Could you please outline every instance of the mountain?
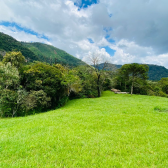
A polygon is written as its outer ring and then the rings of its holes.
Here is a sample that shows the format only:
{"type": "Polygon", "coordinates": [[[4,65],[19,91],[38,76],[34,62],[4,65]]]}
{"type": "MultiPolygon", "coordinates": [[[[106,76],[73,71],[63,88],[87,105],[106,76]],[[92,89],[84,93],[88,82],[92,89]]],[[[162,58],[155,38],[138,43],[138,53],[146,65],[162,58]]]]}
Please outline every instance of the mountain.
{"type": "Polygon", "coordinates": [[[28,61],[32,62],[34,61],[38,61],[50,63],[57,63],[68,64],[69,66],[73,66],[86,65],[86,63],[85,63],[79,59],[69,54],[64,51],[50,45],[45,44],[41,43],[30,43],[20,42],[10,36],[0,32],[0,59],[1,61],[6,52],[13,51],[13,50],[17,51],[21,51],[22,53],[28,61]]]}
{"type": "Polygon", "coordinates": [[[154,65],[150,64],[146,64],[149,66],[149,73],[148,71],[149,80],[157,80],[155,81],[159,80],[164,77],[168,77],[168,69],[167,69],[163,66],[154,65]]]}
{"type": "Polygon", "coordinates": [[[34,43],[26,43],[22,42],[22,44],[30,50],[40,58],[40,60],[44,61],[45,62],[51,63],[51,62],[55,63],[67,64],[71,66],[75,66],[83,65],[87,64],[85,63],[79,59],[69,54],[64,51],[50,45],[45,44],[36,42],[34,43]]]}
{"type": "MultiPolygon", "coordinates": [[[[150,64],[146,64],[149,66],[148,77],[149,75],[149,80],[157,81],[164,77],[168,77],[168,69],[167,69],[163,66],[154,65],[150,64]]],[[[107,63],[107,65],[105,69],[106,70],[116,70],[122,67],[122,65],[119,65],[107,63]]],[[[105,64],[99,64],[99,69],[102,69],[104,65],[105,64]]]]}
{"type": "Polygon", "coordinates": [[[25,58],[31,60],[29,61],[33,61],[35,60],[40,61],[39,57],[26,47],[23,45],[22,44],[22,43],[17,41],[17,40],[10,36],[0,32],[0,58],[5,55],[5,53],[13,50],[17,51],[21,51],[22,53],[25,57],[25,58]]]}
{"type": "MultiPolygon", "coordinates": [[[[71,66],[86,65],[86,63],[85,63],[79,59],[69,54],[64,51],[50,45],[45,44],[41,43],[30,43],[20,42],[10,36],[0,32],[0,59],[1,61],[6,52],[13,51],[11,50],[21,51],[22,53],[28,61],[32,62],[35,61],[39,61],[51,63],[58,63],[67,64],[71,66]]],[[[149,67],[149,73],[148,71],[149,80],[155,80],[155,81],[159,80],[164,77],[168,77],[168,69],[162,66],[147,64],[149,67]]],[[[108,63],[106,68],[104,69],[109,70],[115,70],[121,68],[122,65],[120,65],[112,64],[108,63]]],[[[104,65],[105,64],[100,64],[98,69],[102,69],[104,65]]]]}

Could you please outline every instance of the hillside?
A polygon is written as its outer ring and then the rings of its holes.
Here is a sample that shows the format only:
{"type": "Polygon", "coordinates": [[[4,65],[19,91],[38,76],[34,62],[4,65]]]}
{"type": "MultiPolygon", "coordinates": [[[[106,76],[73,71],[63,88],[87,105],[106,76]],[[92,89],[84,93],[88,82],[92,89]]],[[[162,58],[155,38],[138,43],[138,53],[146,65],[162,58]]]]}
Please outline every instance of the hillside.
{"type": "Polygon", "coordinates": [[[0,119],[0,168],[29,167],[37,168],[42,167],[64,167],[66,168],[73,167],[98,168],[96,167],[105,168],[116,167],[133,168],[138,167],[142,168],[149,167],[167,167],[168,163],[168,155],[166,146],[168,146],[168,114],[165,109],[168,109],[168,99],[154,96],[130,95],[119,95],[108,91],[103,93],[102,97],[94,99],[78,99],[70,101],[62,108],[56,110],[41,114],[32,115],[32,116],[9,119],[0,119]]]}
{"type": "Polygon", "coordinates": [[[2,60],[2,59],[5,54],[5,52],[8,52],[14,50],[21,51],[22,53],[28,61],[32,62],[33,61],[38,61],[50,63],[58,63],[67,64],[71,66],[76,66],[83,65],[87,64],[85,63],[79,59],[69,54],[64,51],[54,47],[50,45],[39,43],[30,43],[20,42],[10,36],[0,32],[0,60],[2,60]]]}
{"type": "Polygon", "coordinates": [[[23,55],[24,55],[27,60],[32,61],[37,60],[35,61],[40,61],[39,57],[26,47],[12,37],[3,33],[0,32],[0,58],[1,60],[3,55],[4,57],[5,52],[8,52],[13,50],[20,51],[21,51],[23,55]]]}
{"type": "Polygon", "coordinates": [[[154,65],[148,64],[147,64],[149,67],[149,73],[148,71],[149,80],[155,80],[155,81],[159,80],[164,77],[168,77],[168,69],[167,69],[163,66],[154,65]]]}
{"type": "Polygon", "coordinates": [[[75,57],[69,54],[64,51],[50,45],[39,43],[23,43],[22,41],[22,44],[28,48],[37,55],[38,55],[40,59],[46,62],[52,62],[56,63],[54,62],[65,64],[69,64],[67,65],[74,66],[85,65],[85,63],[79,59],[78,59],[75,57]]]}
{"type": "MultiPolygon", "coordinates": [[[[152,80],[157,81],[164,77],[168,77],[168,69],[167,69],[163,66],[154,65],[150,64],[146,64],[149,66],[148,77],[149,75],[149,80],[152,80]]],[[[108,63],[106,68],[104,69],[109,70],[116,70],[122,67],[122,65],[120,65],[112,64],[108,63]]],[[[102,69],[104,65],[105,64],[100,64],[99,67],[99,69],[102,69]]]]}

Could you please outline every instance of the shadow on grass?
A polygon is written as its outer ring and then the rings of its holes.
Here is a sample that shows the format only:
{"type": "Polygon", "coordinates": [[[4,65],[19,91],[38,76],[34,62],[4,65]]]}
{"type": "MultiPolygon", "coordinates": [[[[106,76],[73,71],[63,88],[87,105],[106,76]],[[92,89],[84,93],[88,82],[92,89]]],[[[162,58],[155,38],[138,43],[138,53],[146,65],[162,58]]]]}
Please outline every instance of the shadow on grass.
{"type": "Polygon", "coordinates": [[[154,111],[163,112],[168,112],[168,109],[166,108],[161,107],[159,106],[155,106],[154,109],[154,111]]]}

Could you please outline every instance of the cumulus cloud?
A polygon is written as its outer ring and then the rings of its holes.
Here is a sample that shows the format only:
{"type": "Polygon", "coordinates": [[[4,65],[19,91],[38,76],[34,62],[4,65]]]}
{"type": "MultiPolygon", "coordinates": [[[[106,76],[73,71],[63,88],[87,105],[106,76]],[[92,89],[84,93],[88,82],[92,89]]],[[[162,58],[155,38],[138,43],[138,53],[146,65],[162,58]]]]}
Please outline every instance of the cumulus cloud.
{"type": "Polygon", "coordinates": [[[113,29],[112,34],[111,32],[111,37],[118,41],[118,40],[125,39],[129,41],[133,41],[137,43],[138,45],[146,47],[152,47],[155,51],[158,54],[162,54],[166,52],[168,52],[168,47],[167,49],[168,43],[168,35],[167,31],[168,23],[167,17],[168,19],[168,9],[167,11],[168,2],[167,0],[163,0],[159,1],[155,0],[131,0],[127,1],[123,0],[117,1],[119,0],[113,0],[111,3],[105,0],[101,0],[102,5],[103,4],[105,3],[109,5],[107,5],[107,9],[109,13],[112,13],[111,25],[113,29]]]}
{"type": "Polygon", "coordinates": [[[8,34],[21,41],[37,41],[51,44],[58,48],[62,49],[71,54],[87,62],[88,57],[97,53],[102,58],[104,57],[114,63],[121,64],[134,62],[143,63],[152,63],[162,65],[168,67],[168,63],[167,59],[168,55],[168,35],[167,31],[168,23],[168,12],[167,8],[168,4],[168,0],[163,0],[159,1],[155,0],[131,0],[127,1],[123,0],[99,0],[99,4],[94,4],[86,8],[82,8],[79,10],[77,6],[74,5],[74,2],[81,4],[82,0],[41,0],[37,1],[31,0],[4,0],[6,1],[0,0],[0,21],[14,22],[18,24],[22,27],[25,27],[48,37],[49,41],[26,32],[18,30],[13,27],[0,26],[0,31],[8,34]],[[110,56],[103,47],[107,46],[116,51],[114,56],[110,56]],[[92,39],[94,43],[89,43],[88,38],[92,39]],[[111,43],[110,39],[115,41],[111,43]]]}
{"type": "Polygon", "coordinates": [[[43,38],[37,37],[36,35],[28,34],[23,31],[20,31],[14,27],[10,27],[6,28],[5,26],[0,25],[0,32],[4,32],[4,33],[9,35],[13,37],[19,41],[28,42],[38,42],[45,43],[49,45],[52,45],[52,43],[47,40],[43,38]]]}

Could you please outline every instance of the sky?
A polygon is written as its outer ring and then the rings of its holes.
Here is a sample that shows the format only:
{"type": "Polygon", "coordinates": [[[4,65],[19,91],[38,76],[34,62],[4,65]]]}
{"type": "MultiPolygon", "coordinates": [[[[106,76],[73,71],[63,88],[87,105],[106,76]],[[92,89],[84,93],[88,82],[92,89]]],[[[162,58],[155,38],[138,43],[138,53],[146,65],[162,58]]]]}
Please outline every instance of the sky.
{"type": "Polygon", "coordinates": [[[32,42],[40,42],[48,44],[64,50],[70,54],[88,63],[90,57],[95,56],[93,55],[99,56],[101,61],[107,61],[115,64],[138,63],[161,65],[168,68],[168,6],[168,0],[84,0],[37,0],[39,1],[31,0],[0,0],[0,31],[13,37],[19,41],[32,42]]]}

